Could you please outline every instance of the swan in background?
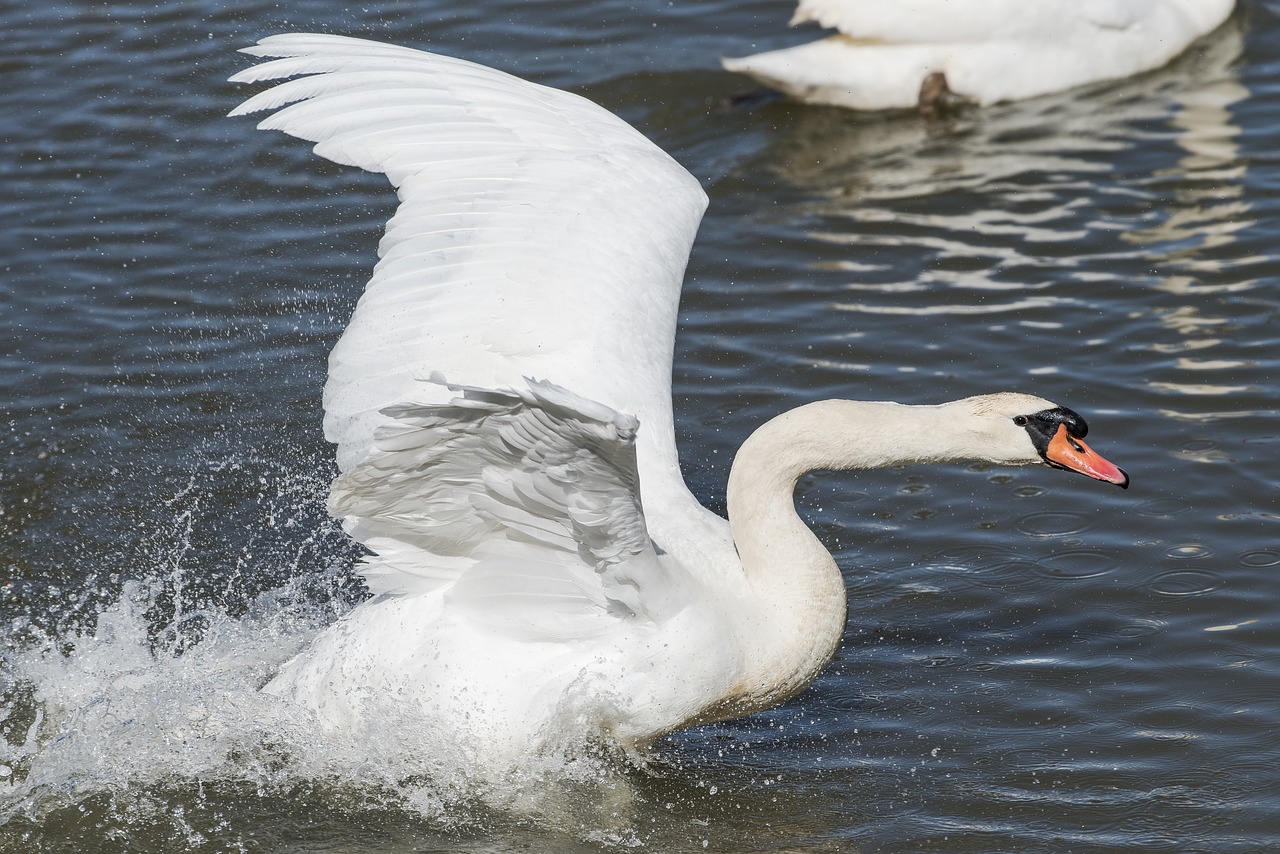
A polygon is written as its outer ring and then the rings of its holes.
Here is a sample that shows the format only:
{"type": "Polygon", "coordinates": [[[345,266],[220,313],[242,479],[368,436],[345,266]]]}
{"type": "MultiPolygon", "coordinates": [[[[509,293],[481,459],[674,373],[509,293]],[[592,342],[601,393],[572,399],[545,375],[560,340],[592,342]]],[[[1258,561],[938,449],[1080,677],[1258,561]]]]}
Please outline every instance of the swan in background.
{"type": "Polygon", "coordinates": [[[387,175],[401,199],[379,248],[380,261],[331,359],[324,399],[326,435],[337,444],[340,474],[331,488],[330,509],[373,553],[361,568],[374,597],[328,628],[264,688],[310,709],[327,738],[362,739],[403,727],[438,729],[474,775],[497,778],[535,754],[600,741],[632,752],[678,727],[753,713],[782,702],[808,685],[834,655],[846,619],[845,587],[835,561],[794,511],[793,491],[805,471],[975,460],[1012,465],[1047,464],[1125,487],[1127,475],[1083,444],[1087,425],[1078,414],[1037,397],[1002,392],[928,407],[826,399],[780,415],[753,432],[736,456],[728,483],[728,522],[702,507],[687,489],[677,465],[670,383],[679,290],[691,243],[708,199],[693,177],[634,129],[592,102],[457,59],[352,38],[297,34],[268,37],[244,52],[272,59],[234,75],[235,82],[278,81],[232,113],[270,112],[260,125],[312,141],[321,157],[387,175]]]}
{"type": "Polygon", "coordinates": [[[838,33],[804,45],[721,61],[727,70],[743,74],[806,102],[866,110],[918,107],[927,114],[951,96],[981,105],[1029,98],[1094,82],[1128,77],[1167,64],[1198,38],[1217,28],[1231,13],[1235,0],[913,0],[909,3],[874,0],[801,0],[791,25],[813,21],[838,33]]]}

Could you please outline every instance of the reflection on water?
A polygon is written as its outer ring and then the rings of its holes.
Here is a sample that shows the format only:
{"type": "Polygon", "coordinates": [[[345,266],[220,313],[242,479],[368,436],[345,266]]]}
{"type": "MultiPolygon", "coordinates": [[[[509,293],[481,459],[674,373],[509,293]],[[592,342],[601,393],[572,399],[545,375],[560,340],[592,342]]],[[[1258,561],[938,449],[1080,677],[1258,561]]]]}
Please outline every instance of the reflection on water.
{"type": "MultiPolygon", "coordinates": [[[[1211,81],[1178,94],[1178,109],[1169,122],[1176,132],[1174,141],[1188,152],[1175,167],[1154,172],[1152,184],[1173,186],[1174,207],[1163,222],[1151,228],[1125,232],[1125,239],[1140,245],[1169,244],[1180,247],[1163,254],[1171,261],[1195,273],[1220,271],[1222,263],[1215,257],[1206,257],[1206,250],[1216,250],[1233,243],[1238,233],[1254,223],[1248,216],[1250,206],[1243,196],[1247,165],[1242,161],[1237,139],[1242,130],[1232,122],[1231,105],[1248,97],[1248,90],[1233,78],[1211,81]]],[[[1190,293],[1197,285],[1188,277],[1170,278],[1167,288],[1176,293],[1190,293]]],[[[1256,283],[1244,282],[1208,287],[1199,293],[1246,290],[1256,283]]],[[[1227,57],[1227,65],[1236,59],[1241,45],[1235,44],[1236,51],[1227,57]]],[[[1259,258],[1234,258],[1236,264],[1256,262],[1259,258]]]]}
{"type": "MultiPolygon", "coordinates": [[[[852,226],[810,230],[811,237],[856,249],[856,258],[821,264],[862,274],[892,266],[867,263],[883,247],[924,247],[936,260],[968,259],[971,269],[941,269],[903,281],[851,282],[849,288],[897,294],[936,285],[972,289],[1040,289],[1044,283],[996,280],[989,273],[1014,267],[1087,266],[1090,261],[1153,256],[1178,264],[1205,264],[1204,250],[1223,246],[1252,224],[1242,192],[1246,166],[1240,156],[1230,106],[1249,94],[1232,72],[1243,48],[1240,26],[1230,25],[1214,35],[1197,54],[1172,67],[1121,86],[1107,86],[1082,98],[1079,92],[1039,99],[1017,109],[987,110],[928,125],[908,116],[866,120],[820,111],[802,114],[786,136],[780,167],[788,181],[822,194],[814,209],[827,222],[851,221],[852,226]],[[1144,248],[1083,257],[1059,255],[1053,248],[1086,239],[1093,229],[1115,230],[1114,223],[1098,221],[1090,175],[1110,172],[1117,153],[1167,139],[1187,152],[1175,165],[1163,165],[1103,192],[1140,197],[1158,206],[1167,197],[1169,210],[1162,214],[1148,207],[1141,219],[1158,221],[1152,226],[1119,231],[1118,239],[1144,248]],[[982,205],[923,207],[918,201],[982,187],[982,205]],[[1157,121],[1170,129],[1157,137],[1150,129],[1157,121]]],[[[1235,282],[1218,287],[1246,291],[1253,282],[1235,282]]],[[[1177,293],[1183,277],[1170,280],[1169,288],[1177,293]]]]}
{"type": "MultiPolygon", "coordinates": [[[[1234,378],[1256,360],[1241,351],[1234,305],[1219,304],[1215,296],[1253,293],[1261,283],[1251,269],[1268,258],[1232,249],[1235,242],[1257,222],[1244,190],[1248,176],[1233,108],[1250,94],[1236,73],[1244,47],[1242,26],[1232,22],[1175,65],[1123,84],[1039,99],[1023,106],[971,112],[932,125],[904,115],[868,119],[820,109],[798,114],[785,133],[777,167],[789,182],[816,195],[807,205],[808,236],[838,249],[815,258],[811,268],[844,280],[831,308],[860,315],[930,318],[1008,318],[1024,330],[1050,327],[1063,319],[1116,316],[1115,290],[1139,285],[1169,294],[1171,299],[1148,302],[1122,320],[1089,324],[1094,344],[1113,346],[1123,338],[1138,349],[1174,357],[1152,366],[1141,382],[1162,396],[1200,398],[1261,392],[1234,378]],[[1137,325],[1142,313],[1153,318],[1174,335],[1132,338],[1120,328],[1137,325]],[[1116,172],[1120,161],[1139,163],[1142,169],[1116,172]],[[1098,174],[1116,174],[1114,183],[1094,185],[1098,174]]],[[[1166,405],[1169,418],[1204,418],[1204,413],[1166,405]]],[[[1245,406],[1242,411],[1262,415],[1272,407],[1245,406]]],[[[1034,366],[1027,374],[1052,373],[1052,366],[1034,366]]]]}

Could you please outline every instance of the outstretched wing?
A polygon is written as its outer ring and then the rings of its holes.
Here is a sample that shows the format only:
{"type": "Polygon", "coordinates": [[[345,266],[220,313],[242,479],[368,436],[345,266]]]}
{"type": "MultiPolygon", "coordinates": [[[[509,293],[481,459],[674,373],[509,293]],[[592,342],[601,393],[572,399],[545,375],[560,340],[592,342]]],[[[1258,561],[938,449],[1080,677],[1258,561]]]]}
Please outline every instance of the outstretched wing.
{"type": "Polygon", "coordinates": [[[671,414],[670,373],[679,292],[687,257],[707,199],[695,180],[666,154],[611,113],[578,96],[538,85],[468,62],[387,44],[327,35],[293,34],[268,37],[244,52],[274,59],[234,75],[233,82],[289,79],[249,99],[232,114],[274,111],[260,125],[316,142],[315,152],[336,162],[386,174],[402,201],[379,246],[380,260],[345,333],[331,355],[325,395],[326,435],[338,445],[339,466],[345,472],[367,456],[388,406],[422,399],[424,379],[437,373],[456,383],[485,388],[518,387],[527,376],[543,378],[642,421],[638,452],[647,487],[688,495],[679,476],[671,414]]]}
{"type": "Polygon", "coordinates": [[[458,396],[446,404],[401,404],[388,409],[368,457],[335,480],[330,497],[330,511],[346,519],[350,532],[377,552],[362,569],[373,593],[414,594],[445,587],[453,608],[470,609],[471,620],[536,637],[583,635],[606,616],[662,619],[668,606],[678,607],[671,582],[653,550],[643,520],[635,458],[636,420],[549,383],[530,381],[520,389],[499,390],[448,386],[458,396]]]}

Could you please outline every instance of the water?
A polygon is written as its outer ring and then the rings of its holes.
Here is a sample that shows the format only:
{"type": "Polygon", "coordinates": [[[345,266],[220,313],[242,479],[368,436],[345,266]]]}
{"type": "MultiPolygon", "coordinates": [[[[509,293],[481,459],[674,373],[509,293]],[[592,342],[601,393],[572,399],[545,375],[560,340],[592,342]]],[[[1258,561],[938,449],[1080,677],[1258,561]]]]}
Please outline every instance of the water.
{"type": "Polygon", "coordinates": [[[1223,29],[1169,67],[1138,79],[925,124],[912,115],[860,115],[769,100],[734,101],[751,86],[718,70],[716,58],[796,42],[786,3],[579,4],[546,2],[312,4],[301,14],[274,4],[197,2],[0,8],[3,132],[0,251],[0,623],[4,668],[0,676],[0,851],[579,851],[634,847],[658,851],[1254,851],[1280,847],[1280,635],[1272,613],[1280,588],[1280,511],[1276,497],[1280,142],[1280,4],[1250,0],[1223,29]],[[1095,447],[1134,475],[1127,493],[1052,471],[950,467],[808,477],[799,501],[844,568],[851,597],[849,626],[838,658],[813,688],[777,711],[668,738],[647,774],[596,756],[537,770],[495,793],[431,772],[430,755],[390,756],[379,744],[327,747],[255,689],[277,665],[361,596],[348,568],[357,554],[322,512],[332,458],[318,426],[325,359],[367,275],[392,198],[383,180],[315,160],[304,145],[222,117],[245,93],[222,81],[247,62],[233,50],[274,31],[343,32],[442,50],[588,95],[636,124],[695,173],[713,198],[689,270],[676,363],[677,426],[688,480],[707,505],[719,510],[732,451],[753,426],[785,407],[828,395],[922,403],[1005,388],[1035,392],[1085,413],[1095,447]]]}

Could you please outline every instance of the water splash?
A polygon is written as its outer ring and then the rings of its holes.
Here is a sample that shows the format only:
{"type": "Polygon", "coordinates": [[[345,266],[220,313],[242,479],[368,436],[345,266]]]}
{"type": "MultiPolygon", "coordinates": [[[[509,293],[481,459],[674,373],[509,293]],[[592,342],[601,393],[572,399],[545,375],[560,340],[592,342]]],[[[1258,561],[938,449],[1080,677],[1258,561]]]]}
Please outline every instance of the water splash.
{"type": "Polygon", "coordinates": [[[90,821],[95,839],[149,837],[158,845],[184,850],[199,847],[227,823],[218,815],[277,810],[295,817],[302,803],[322,816],[390,811],[443,831],[536,814],[561,826],[588,828],[626,838],[628,807],[630,766],[617,757],[593,750],[533,758],[505,780],[476,780],[448,730],[423,726],[416,710],[385,703],[386,715],[352,738],[324,737],[311,713],[260,689],[280,667],[362,597],[349,571],[357,552],[322,510],[330,473],[286,463],[237,457],[201,461],[156,509],[160,521],[130,558],[142,565],[94,619],[65,620],[50,614],[17,616],[0,627],[0,851],[15,838],[28,851],[48,828],[90,821]]]}
{"type": "Polygon", "coordinates": [[[153,626],[145,614],[155,606],[156,588],[130,581],[121,599],[101,614],[93,633],[48,638],[38,647],[7,652],[8,720],[33,720],[24,734],[18,727],[6,732],[11,791],[0,802],[5,810],[37,817],[42,811],[95,791],[210,776],[268,780],[273,736],[289,739],[290,715],[256,690],[273,669],[302,646],[314,630],[264,602],[260,612],[238,619],[225,615],[210,618],[201,642],[156,650],[152,641],[153,626]]]}

